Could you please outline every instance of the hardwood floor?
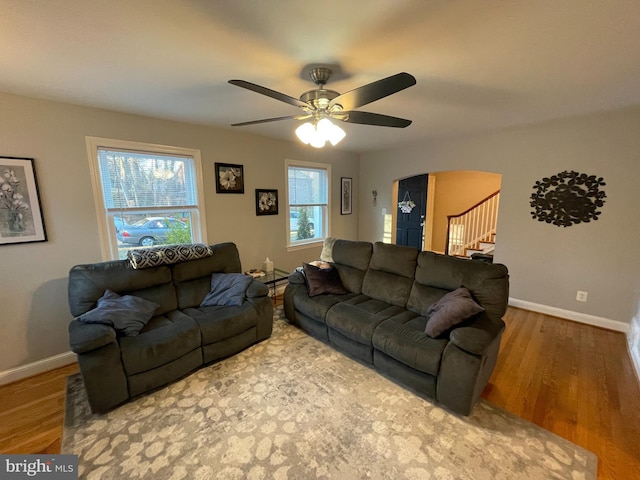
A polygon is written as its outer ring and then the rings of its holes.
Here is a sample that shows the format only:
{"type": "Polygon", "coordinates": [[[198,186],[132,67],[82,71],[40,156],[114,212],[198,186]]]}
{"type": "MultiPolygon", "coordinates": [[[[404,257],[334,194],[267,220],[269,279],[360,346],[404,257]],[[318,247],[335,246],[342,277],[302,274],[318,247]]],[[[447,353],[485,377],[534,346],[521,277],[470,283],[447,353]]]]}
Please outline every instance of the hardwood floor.
{"type": "Polygon", "coordinates": [[[4,454],[13,453],[60,453],[67,376],[79,371],[76,363],[0,387],[0,453],[4,454]]]}
{"type": "MultiPolygon", "coordinates": [[[[483,394],[485,399],[517,415],[592,451],[598,456],[598,479],[640,479],[640,386],[627,351],[626,340],[623,334],[510,307],[505,318],[507,325],[496,370],[483,394]]],[[[0,453],[56,453],[60,451],[66,377],[78,371],[75,364],[0,387],[0,453]]]]}
{"type": "Polygon", "coordinates": [[[510,307],[504,320],[507,324],[497,365],[489,384],[482,393],[484,398],[512,413],[534,423],[591,451],[598,456],[598,479],[640,479],[640,386],[630,359],[624,334],[510,307]]]}

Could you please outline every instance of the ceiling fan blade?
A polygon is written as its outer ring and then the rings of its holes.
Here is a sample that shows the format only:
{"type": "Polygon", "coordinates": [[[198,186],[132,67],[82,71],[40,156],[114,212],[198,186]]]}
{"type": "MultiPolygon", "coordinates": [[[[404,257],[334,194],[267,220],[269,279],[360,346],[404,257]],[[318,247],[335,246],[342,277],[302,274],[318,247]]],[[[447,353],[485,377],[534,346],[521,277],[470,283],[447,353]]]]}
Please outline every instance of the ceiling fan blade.
{"type": "Polygon", "coordinates": [[[403,72],[360,87],[342,94],[331,100],[329,107],[338,104],[342,105],[343,110],[352,110],[360,107],[400,91],[416,84],[416,78],[407,73],[403,72]]]}
{"type": "Polygon", "coordinates": [[[400,128],[404,128],[410,125],[412,121],[407,119],[368,112],[356,111],[350,111],[346,112],[340,112],[340,116],[345,115],[345,122],[350,123],[370,125],[400,128]]]}
{"type": "Polygon", "coordinates": [[[310,105],[298,99],[276,91],[253,83],[241,80],[229,80],[229,83],[255,92],[298,107],[310,107],[310,105]]]}
{"type": "Polygon", "coordinates": [[[284,120],[304,120],[312,117],[310,115],[293,115],[289,116],[279,117],[257,120],[244,122],[239,123],[231,124],[231,126],[244,126],[256,124],[265,123],[284,120]]]}

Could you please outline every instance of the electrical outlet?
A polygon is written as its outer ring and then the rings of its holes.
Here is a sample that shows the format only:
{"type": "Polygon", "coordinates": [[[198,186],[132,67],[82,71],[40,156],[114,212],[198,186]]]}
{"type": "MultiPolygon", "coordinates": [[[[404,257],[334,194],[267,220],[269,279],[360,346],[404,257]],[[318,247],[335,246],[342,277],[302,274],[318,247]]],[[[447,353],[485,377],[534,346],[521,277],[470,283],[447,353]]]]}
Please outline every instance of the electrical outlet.
{"type": "Polygon", "coordinates": [[[587,301],[588,293],[589,292],[583,291],[577,291],[576,300],[578,301],[585,302],[587,301]]]}

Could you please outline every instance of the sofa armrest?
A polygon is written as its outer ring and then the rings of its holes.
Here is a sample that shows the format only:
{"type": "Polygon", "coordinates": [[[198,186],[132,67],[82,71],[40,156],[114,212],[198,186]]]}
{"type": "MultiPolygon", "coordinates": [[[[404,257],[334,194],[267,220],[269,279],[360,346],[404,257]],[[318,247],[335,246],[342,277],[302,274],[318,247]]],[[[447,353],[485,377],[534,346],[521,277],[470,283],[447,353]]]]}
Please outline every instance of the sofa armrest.
{"type": "Polygon", "coordinates": [[[76,354],[80,354],[95,350],[111,343],[117,343],[116,334],[115,330],[110,326],[102,324],[91,324],[83,323],[74,319],[69,325],[69,337],[71,350],[76,354]]]}
{"type": "Polygon", "coordinates": [[[257,280],[253,279],[250,283],[246,291],[246,298],[256,298],[268,296],[269,292],[269,288],[263,283],[257,280]]]}
{"type": "Polygon", "coordinates": [[[500,336],[504,330],[505,324],[502,319],[491,317],[485,314],[470,324],[455,328],[450,333],[450,341],[459,348],[468,352],[478,355],[483,355],[492,344],[496,338],[500,336]]]}
{"type": "Polygon", "coordinates": [[[296,284],[305,285],[305,280],[304,275],[301,271],[297,270],[293,272],[288,276],[288,283],[291,284],[296,284]]]}

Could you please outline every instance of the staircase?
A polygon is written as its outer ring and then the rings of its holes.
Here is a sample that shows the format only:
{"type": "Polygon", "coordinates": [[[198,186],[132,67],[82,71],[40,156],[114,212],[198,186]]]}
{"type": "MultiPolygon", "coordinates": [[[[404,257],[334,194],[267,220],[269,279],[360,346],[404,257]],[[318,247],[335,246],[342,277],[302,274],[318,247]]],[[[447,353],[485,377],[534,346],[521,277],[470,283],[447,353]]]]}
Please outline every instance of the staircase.
{"type": "Polygon", "coordinates": [[[495,240],[500,191],[497,191],[460,214],[448,216],[447,239],[445,253],[453,256],[472,257],[487,261],[491,261],[495,245],[495,240]]]}

